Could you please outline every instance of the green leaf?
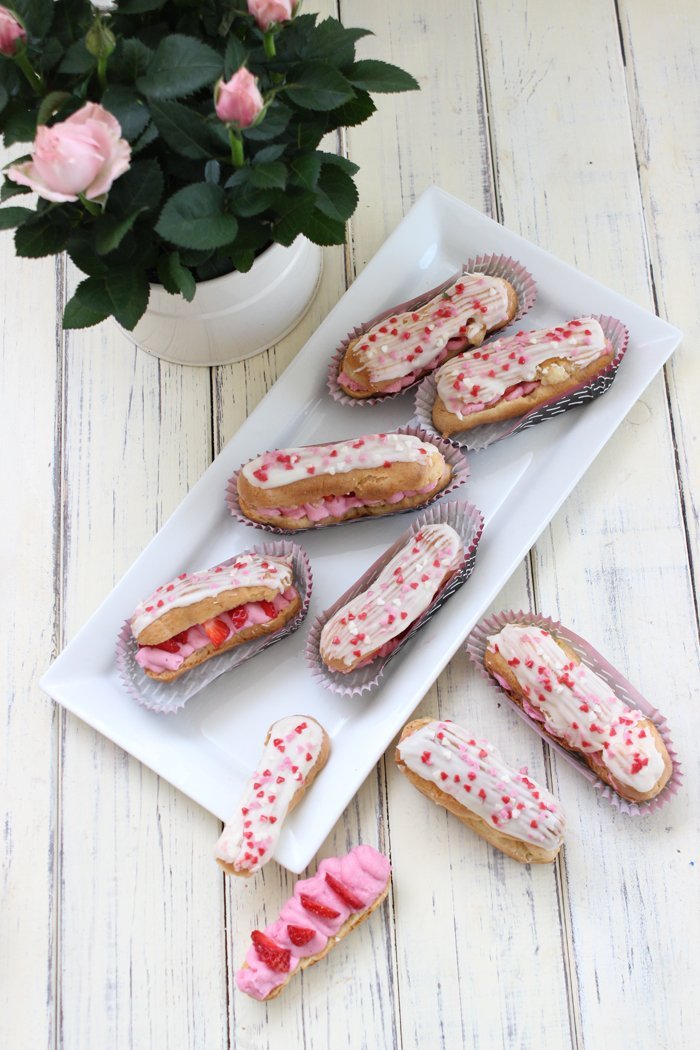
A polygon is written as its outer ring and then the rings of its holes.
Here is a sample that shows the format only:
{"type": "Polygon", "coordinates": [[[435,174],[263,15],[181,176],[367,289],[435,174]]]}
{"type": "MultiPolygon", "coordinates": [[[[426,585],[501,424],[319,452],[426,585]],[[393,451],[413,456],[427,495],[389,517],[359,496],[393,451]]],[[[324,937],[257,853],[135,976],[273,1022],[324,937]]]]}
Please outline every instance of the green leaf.
{"type": "Polygon", "coordinates": [[[236,217],[224,211],[226,198],[222,188],[206,183],[198,183],[184,188],[176,193],[166,202],[155,229],[160,236],[176,245],[192,248],[213,248],[220,247],[234,240],[238,226],[236,217]]]}
{"type": "Polygon", "coordinates": [[[140,40],[136,38],[129,38],[118,43],[116,50],[109,60],[109,69],[110,75],[133,84],[139,76],[145,74],[153,57],[153,52],[140,40]]]}
{"type": "Polygon", "coordinates": [[[41,125],[46,124],[51,117],[58,111],[66,100],[71,98],[70,93],[63,91],[53,91],[44,97],[39,107],[37,115],[37,125],[41,125]]]}
{"type": "Polygon", "coordinates": [[[150,119],[149,110],[144,101],[131,89],[124,85],[109,85],[106,89],[101,100],[104,107],[119,121],[123,137],[132,142],[137,139],[146,127],[150,119]]]}
{"type": "Polygon", "coordinates": [[[339,155],[322,151],[316,151],[316,155],[324,165],[333,165],[338,167],[349,175],[355,175],[359,170],[359,166],[344,156],[339,155]]]}
{"type": "Polygon", "coordinates": [[[58,68],[58,73],[70,74],[80,76],[92,70],[96,65],[96,58],[87,51],[84,40],[80,39],[71,44],[64,55],[58,68]]]}
{"type": "Polygon", "coordinates": [[[292,160],[289,165],[289,169],[292,181],[297,184],[310,189],[315,188],[320,172],[323,154],[319,152],[297,154],[292,160]]]}
{"type": "Polygon", "coordinates": [[[345,222],[355,210],[358,200],[358,193],[352,178],[338,167],[331,165],[323,165],[316,190],[316,208],[326,216],[341,223],[345,222]]]}
{"type": "Polygon", "coordinates": [[[0,85],[0,113],[4,109],[7,104],[9,100],[9,96],[7,91],[3,85],[0,85]]]}
{"type": "Polygon", "coordinates": [[[145,13],[160,9],[165,6],[166,0],[119,0],[118,11],[119,14],[134,14],[145,13]]]}
{"type": "Polygon", "coordinates": [[[108,264],[100,257],[96,253],[89,237],[81,237],[79,230],[70,240],[66,249],[70,258],[77,268],[89,276],[104,276],[108,270],[108,264]]]}
{"type": "Polygon", "coordinates": [[[245,218],[258,215],[272,207],[278,206],[282,191],[275,189],[261,189],[253,187],[247,182],[242,188],[236,190],[233,195],[229,195],[229,199],[232,210],[238,215],[245,218]]]}
{"type": "Polygon", "coordinates": [[[55,37],[51,37],[43,42],[40,55],[38,61],[38,68],[42,73],[46,73],[52,70],[59,62],[63,56],[64,52],[64,47],[55,37]]]}
{"type": "Polygon", "coordinates": [[[29,194],[32,192],[30,188],[19,184],[7,179],[5,180],[0,191],[0,201],[4,201],[14,196],[19,195],[29,194]]]}
{"type": "Polygon", "coordinates": [[[59,253],[66,245],[70,230],[66,219],[54,211],[46,215],[40,216],[33,221],[27,221],[15,231],[15,248],[17,256],[32,258],[36,258],[59,253]]]}
{"type": "Polygon", "coordinates": [[[317,245],[332,245],[345,243],[345,224],[329,217],[315,208],[311,214],[304,222],[300,231],[317,245]]]}
{"type": "Polygon", "coordinates": [[[353,99],[332,111],[328,116],[328,131],[340,127],[352,127],[361,124],[374,114],[376,106],[368,93],[358,90],[353,99]]]}
{"type": "Polygon", "coordinates": [[[122,219],[118,219],[111,215],[106,215],[101,218],[97,226],[95,243],[98,254],[105,255],[116,249],[129,231],[138,217],[138,211],[122,219]]]}
{"type": "Polygon", "coordinates": [[[128,330],[132,330],[145,311],[148,303],[149,293],[149,287],[145,273],[130,266],[123,266],[108,271],[103,280],[112,306],[111,312],[119,323],[128,330]]]}
{"type": "Polygon", "coordinates": [[[110,191],[107,206],[108,212],[120,218],[125,218],[130,215],[136,215],[142,212],[155,209],[160,203],[164,188],[164,179],[158,162],[154,159],[136,161],[127,172],[115,181],[110,191]]]}
{"type": "Polygon", "coordinates": [[[287,178],[287,170],[284,164],[280,162],[271,162],[273,163],[261,164],[253,168],[250,177],[250,184],[256,188],[265,189],[285,189],[287,178]]]}
{"type": "Polygon", "coordinates": [[[243,273],[248,272],[252,266],[255,259],[255,253],[251,250],[243,250],[239,251],[232,251],[230,257],[236,271],[243,273]]]}
{"type": "Polygon", "coordinates": [[[158,263],[158,275],[164,288],[171,294],[182,294],[187,301],[192,301],[196,291],[196,282],[190,270],[181,263],[180,253],[176,251],[161,257],[158,263]]]}
{"type": "Polygon", "coordinates": [[[348,80],[354,85],[364,90],[385,93],[401,92],[411,90],[419,90],[419,85],[415,78],[397,66],[377,60],[369,59],[356,62],[350,69],[345,71],[348,80]]]}
{"type": "Polygon", "coordinates": [[[214,160],[209,160],[205,165],[204,171],[205,177],[205,181],[216,185],[219,183],[221,174],[221,167],[218,161],[214,160]]]}
{"type": "Polygon", "coordinates": [[[132,155],[136,155],[158,138],[158,129],[152,121],[146,128],[142,134],[132,145],[132,155]]]}
{"type": "Polygon", "coordinates": [[[95,325],[106,319],[112,312],[112,305],[106,289],[104,277],[89,277],[79,284],[73,296],[66,304],[63,314],[63,329],[80,329],[95,325]]]}
{"type": "Polygon", "coordinates": [[[33,141],[36,131],[36,114],[28,110],[26,102],[20,99],[13,99],[5,108],[2,119],[4,143],[6,147],[17,143],[29,142],[33,141]]]}
{"type": "Polygon", "coordinates": [[[53,17],[53,0],[12,0],[11,6],[17,13],[31,36],[42,38],[49,32],[53,17]]]}
{"type": "Polygon", "coordinates": [[[170,99],[189,94],[209,84],[213,84],[221,75],[223,67],[221,56],[209,46],[192,37],[176,34],[172,34],[162,39],[150,63],[146,74],[137,79],[137,88],[149,97],[159,99],[170,99]]]}
{"type": "Polygon", "coordinates": [[[33,210],[22,207],[8,207],[0,209],[0,230],[5,230],[17,227],[36,214],[33,210]]]}
{"type": "Polygon", "coordinates": [[[371,31],[359,28],[346,28],[337,20],[329,17],[319,24],[311,34],[306,52],[308,59],[327,61],[337,67],[341,68],[354,62],[355,54],[355,42],[365,36],[372,35],[371,31]]]}
{"type": "Polygon", "coordinates": [[[227,42],[224,60],[224,79],[229,80],[232,76],[244,63],[246,59],[247,53],[245,46],[235,35],[231,34],[227,42]]]}
{"type": "Polygon", "coordinates": [[[213,137],[211,128],[199,114],[185,105],[170,101],[152,101],[150,106],[154,123],[165,142],[175,152],[192,159],[210,159],[213,153],[221,152],[219,145],[213,137]]]}
{"type": "Polygon", "coordinates": [[[253,165],[265,164],[277,160],[283,154],[286,148],[286,144],[276,144],[261,148],[252,159],[253,165]]]}
{"type": "Polygon", "coordinates": [[[254,141],[264,141],[278,137],[286,130],[292,115],[292,110],[278,100],[274,100],[267,110],[263,119],[259,125],[244,130],[244,138],[254,141]]]}
{"type": "Polygon", "coordinates": [[[299,66],[290,75],[291,85],[284,89],[284,93],[298,106],[315,111],[330,111],[350,100],[354,93],[344,76],[329,64],[320,62],[310,62],[299,66]]]}
{"type": "Polygon", "coordinates": [[[310,221],[314,206],[314,193],[306,191],[301,191],[295,194],[288,194],[280,211],[280,217],[274,226],[274,240],[286,246],[290,245],[310,221]]]}

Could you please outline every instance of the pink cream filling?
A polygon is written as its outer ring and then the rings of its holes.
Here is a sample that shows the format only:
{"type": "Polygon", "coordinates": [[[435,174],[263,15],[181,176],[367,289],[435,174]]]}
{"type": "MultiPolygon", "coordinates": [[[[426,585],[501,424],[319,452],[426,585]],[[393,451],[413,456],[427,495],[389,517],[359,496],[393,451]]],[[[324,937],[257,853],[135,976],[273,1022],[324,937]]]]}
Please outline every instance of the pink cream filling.
{"type": "MultiPolygon", "coordinates": [[[[378,395],[395,393],[412,384],[419,378],[443,364],[451,352],[464,350],[469,344],[467,340],[460,336],[451,338],[438,356],[427,368],[414,370],[382,387],[382,391],[377,391],[378,395]]],[[[338,377],[339,382],[348,389],[355,391],[367,391],[360,384],[341,370],[338,377]]]]}
{"type": "Polygon", "coordinates": [[[434,489],[436,485],[432,484],[419,489],[399,492],[380,500],[363,500],[352,494],[325,497],[320,501],[312,503],[306,503],[295,507],[263,508],[258,509],[261,516],[270,517],[286,517],[292,519],[298,519],[305,517],[314,522],[318,522],[330,517],[340,517],[348,511],[357,507],[374,506],[397,503],[407,498],[428,493],[434,489]]]}
{"type": "Polygon", "coordinates": [[[508,390],[501,396],[495,398],[488,402],[476,402],[459,406],[459,415],[463,417],[478,411],[495,406],[502,401],[512,401],[519,397],[527,395],[539,385],[539,382],[524,382],[516,385],[508,390]]]}
{"type": "Polygon", "coordinates": [[[336,934],[354,911],[331,888],[324,878],[327,873],[342,883],[347,890],[362,903],[362,911],[374,903],[386,887],[391,868],[387,858],[370,846],[360,844],[343,857],[323,859],[314,877],[297,882],[293,896],[283,905],[278,919],[262,931],[281,948],[290,951],[289,969],[282,972],[272,969],[260,957],[254,946],[249,947],[246,957],[246,966],[237,972],[236,981],[240,990],[261,1001],[273,990],[286,981],[290,973],[295,972],[301,958],[319,953],[336,934]],[[302,895],[339,913],[335,918],[325,918],[307,910],[300,901],[302,895]],[[290,939],[288,925],[314,930],[314,936],[306,945],[298,946],[290,939]]]}
{"type": "MultiPolygon", "coordinates": [[[[211,639],[201,625],[195,625],[187,630],[186,637],[179,643],[177,652],[169,652],[156,646],[140,646],[134,658],[143,669],[158,673],[167,670],[177,670],[191,654],[211,644],[211,639]]],[[[271,617],[265,611],[261,602],[249,602],[235,608],[237,619],[235,625],[230,612],[224,612],[217,615],[216,619],[224,623],[229,629],[229,635],[221,641],[222,645],[229,641],[232,636],[252,626],[266,623],[280,614],[293,601],[297,594],[296,589],[289,587],[282,593],[275,596],[271,603],[275,610],[275,617],[271,617]],[[238,622],[240,615],[239,610],[244,610],[246,615],[245,622],[238,622]]]]}

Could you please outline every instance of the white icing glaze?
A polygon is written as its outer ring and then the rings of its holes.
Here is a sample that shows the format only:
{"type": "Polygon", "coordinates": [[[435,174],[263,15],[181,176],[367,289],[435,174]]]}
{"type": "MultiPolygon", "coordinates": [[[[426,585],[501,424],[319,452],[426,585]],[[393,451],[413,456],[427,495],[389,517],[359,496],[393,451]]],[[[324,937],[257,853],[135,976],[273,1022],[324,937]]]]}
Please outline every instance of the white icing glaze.
{"type": "Polygon", "coordinates": [[[255,871],[270,859],[278,841],[282,826],[292,799],[317,761],[323,745],[324,735],[321,726],[311,718],[297,715],[284,718],[274,723],[256,770],[250,776],[239,804],[230,821],[226,825],[215,847],[215,856],[234,867],[236,871],[255,871]]]}
{"type": "Polygon", "coordinates": [[[462,542],[456,531],[448,524],[424,526],[391,560],[373,583],[334,614],[322,630],[320,642],[321,653],[326,658],[341,661],[350,668],[367,658],[406,630],[430,605],[446,574],[460,565],[464,554],[462,542]]]}
{"type": "Polygon", "coordinates": [[[609,685],[585,664],[572,661],[550,633],[538,627],[509,624],[489,638],[489,648],[499,653],[508,663],[526,697],[525,710],[543,722],[547,730],[577,750],[590,754],[597,754],[615,779],[641,793],[649,792],[664,773],[664,762],[648,729],[639,723],[646,721],[646,715],[630,708],[614,694],[609,685]]]}
{"type": "MultiPolygon", "coordinates": [[[[455,357],[440,367],[436,373],[437,392],[448,411],[462,418],[469,413],[498,402],[512,388],[538,381],[538,366],[550,359],[561,358],[573,361],[580,368],[584,368],[608,351],[608,344],[600,324],[592,318],[579,318],[567,322],[566,326],[518,333],[510,337],[494,340],[479,350],[466,352],[455,357]]],[[[518,396],[529,391],[513,390],[510,396],[518,396]]]]}
{"type": "Polygon", "coordinates": [[[384,383],[411,373],[428,369],[443,352],[450,338],[467,338],[472,345],[479,345],[487,333],[508,319],[508,286],[504,279],[476,273],[463,275],[445,290],[416,310],[393,315],[370,328],[357,342],[354,353],[360,360],[359,370],[366,370],[372,383],[384,383]]]}
{"type": "Polygon", "coordinates": [[[553,851],[562,843],[565,820],[561,805],[551,793],[528,776],[526,767],[518,771],[508,765],[492,744],[474,739],[462,726],[449,721],[432,721],[404,739],[397,746],[401,759],[413,773],[431,782],[489,825],[509,836],[553,851]]]}
{"type": "MultiPolygon", "coordinates": [[[[342,474],[358,469],[372,469],[400,462],[425,461],[440,454],[434,446],[411,435],[391,433],[380,433],[333,443],[285,449],[267,452],[246,464],[241,472],[250,484],[266,489],[295,483],[313,476],[342,474]]],[[[343,482],[339,479],[338,492],[344,494],[343,482]]]]}
{"type": "Polygon", "coordinates": [[[137,639],[143,630],[171,609],[189,606],[207,598],[211,598],[223,592],[241,587],[264,587],[276,592],[283,592],[292,582],[292,570],[286,559],[262,556],[254,553],[240,555],[230,566],[219,566],[189,574],[183,573],[177,579],[157,588],[153,594],[138,605],[130,621],[132,632],[137,639]]]}

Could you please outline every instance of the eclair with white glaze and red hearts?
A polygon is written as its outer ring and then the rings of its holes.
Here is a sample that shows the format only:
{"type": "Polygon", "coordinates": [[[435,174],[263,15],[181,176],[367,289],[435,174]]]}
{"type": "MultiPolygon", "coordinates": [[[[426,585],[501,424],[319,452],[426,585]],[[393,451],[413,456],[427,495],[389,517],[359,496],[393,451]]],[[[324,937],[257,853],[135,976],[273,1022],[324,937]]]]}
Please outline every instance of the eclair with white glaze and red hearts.
{"type": "Polygon", "coordinates": [[[177,579],[161,586],[138,606],[130,621],[131,631],[138,645],[135,659],[149,677],[160,681],[169,682],[209,659],[247,641],[276,632],[286,625],[301,608],[301,600],[288,559],[261,555],[254,552],[239,555],[232,563],[193,573],[183,573],[177,579]]]}
{"type": "Polygon", "coordinates": [[[256,769],[251,775],[232,817],[226,824],[215,848],[215,860],[229,874],[248,877],[270,860],[275,849],[286,817],[298,804],[326,763],[330,752],[330,740],[323,726],[309,716],[292,715],[276,721],[269,729],[264,744],[264,748],[256,769]]]}
{"type": "Polygon", "coordinates": [[[465,728],[451,721],[439,721],[423,718],[408,723],[403,729],[395,754],[396,764],[416,788],[434,802],[446,808],[468,827],[508,856],[523,863],[547,863],[555,859],[562,845],[565,819],[560,803],[548,790],[529,777],[526,767],[518,770],[509,765],[491,744],[474,738],[465,728]]]}
{"type": "Polygon", "coordinates": [[[449,358],[471,346],[480,346],[486,336],[508,324],[518,312],[518,297],[512,285],[503,278],[480,273],[469,273],[458,276],[453,283],[418,309],[394,314],[373,326],[349,343],[339,368],[338,384],[345,393],[356,399],[395,393],[412,384],[449,358]]]}
{"type": "Polygon", "coordinates": [[[367,516],[379,516],[422,506],[448,485],[452,477],[452,469],[436,446],[409,434],[395,433],[379,433],[332,443],[271,451],[245,464],[238,473],[237,486],[240,510],[249,520],[291,530],[331,524],[367,516]]]}
{"type": "Polygon", "coordinates": [[[459,355],[440,367],[435,376],[437,394],[432,411],[433,424],[445,436],[468,430],[481,425],[519,417],[591,380],[614,360],[614,348],[596,319],[585,317],[568,321],[565,326],[524,332],[490,342],[480,349],[459,355]]]}
{"type": "Polygon", "coordinates": [[[422,527],[388,563],[370,586],[339,609],[324,626],[320,638],[320,657],[330,671],[348,673],[389,655],[400,643],[402,637],[433,603],[440,592],[464,561],[464,548],[460,536],[449,524],[430,524],[422,527]]]}
{"type": "Polygon", "coordinates": [[[236,984],[242,992],[260,1001],[268,1001],[278,996],[293,976],[325,957],[334,946],[378,908],[388,893],[391,869],[388,859],[370,845],[358,845],[343,857],[333,857],[322,860],[315,875],[297,882],[292,896],[283,906],[277,919],[262,931],[256,930],[251,933],[252,944],[248,951],[243,965],[236,975],[236,984]]]}
{"type": "Polygon", "coordinates": [[[489,637],[483,664],[501,687],[556,742],[582,759],[598,777],[628,801],[639,802],[651,800],[664,788],[672,773],[672,763],[661,735],[651,720],[622,701],[605,681],[583,662],[567,642],[540,626],[509,623],[489,637]]]}

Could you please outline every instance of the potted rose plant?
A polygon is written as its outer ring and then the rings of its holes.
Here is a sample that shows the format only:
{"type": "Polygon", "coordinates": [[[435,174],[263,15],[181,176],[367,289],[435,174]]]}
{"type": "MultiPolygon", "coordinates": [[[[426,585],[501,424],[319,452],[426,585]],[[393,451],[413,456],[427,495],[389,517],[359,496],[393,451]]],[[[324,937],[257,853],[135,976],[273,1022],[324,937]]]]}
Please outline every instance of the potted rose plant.
{"type": "Polygon", "coordinates": [[[30,142],[29,151],[8,163],[1,191],[0,229],[14,228],[17,255],[38,257],[65,251],[85,276],[64,309],[64,328],[88,327],[112,316],[147,349],[181,360],[177,344],[197,342],[197,332],[187,325],[200,323],[201,364],[238,358],[277,339],[313,292],[320,264],[320,245],[340,244],[344,239],[345,223],[356,207],[355,165],[321,145],[328,131],[364,122],[376,110],[370,93],[410,90],[418,86],[411,76],[390,63],[356,58],[355,45],[368,31],[299,11],[293,0],[117,0],[107,10],[86,0],[17,0],[0,7],[0,126],[6,146],[30,142]],[[252,282],[242,300],[257,303],[252,318],[228,288],[228,278],[252,282]],[[263,330],[273,314],[281,313],[273,339],[263,330]],[[36,207],[20,206],[19,195],[37,193],[36,207]],[[261,307],[265,283],[281,291],[261,307]],[[176,314],[164,337],[163,316],[176,314]],[[289,276],[296,270],[302,278],[298,287],[289,276]]]}

